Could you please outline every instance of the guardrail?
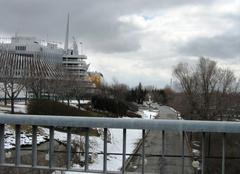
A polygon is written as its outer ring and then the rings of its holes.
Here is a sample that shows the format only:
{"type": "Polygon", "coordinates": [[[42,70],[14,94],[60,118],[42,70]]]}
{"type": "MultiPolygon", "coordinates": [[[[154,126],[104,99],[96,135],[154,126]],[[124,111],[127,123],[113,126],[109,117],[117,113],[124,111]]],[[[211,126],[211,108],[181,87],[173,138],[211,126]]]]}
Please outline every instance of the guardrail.
{"type": "MultiPolygon", "coordinates": [[[[177,120],[146,120],[142,119],[110,118],[77,117],[63,116],[15,115],[17,114],[0,114],[0,166],[21,168],[40,169],[46,169],[66,171],[66,170],[82,172],[107,173],[112,173],[107,170],[107,156],[111,153],[108,153],[107,140],[107,130],[110,128],[122,129],[123,133],[123,150],[121,154],[122,156],[122,170],[118,173],[126,173],[126,155],[132,155],[130,154],[126,154],[126,129],[138,129],[142,130],[142,142],[143,146],[141,155],[142,161],[142,173],[145,173],[144,164],[145,154],[144,147],[146,131],[158,130],[158,131],[162,132],[162,157],[168,154],[164,154],[165,144],[165,132],[171,131],[172,132],[180,132],[182,135],[182,152],[181,156],[182,162],[182,173],[184,173],[184,159],[188,156],[184,154],[184,141],[186,132],[198,132],[202,133],[202,142],[204,145],[205,139],[205,133],[208,132],[222,133],[222,174],[225,174],[225,166],[226,134],[229,133],[240,133],[240,123],[236,122],[212,121],[199,121],[177,120]],[[85,165],[83,170],[72,168],[71,163],[72,146],[71,143],[71,128],[84,128],[87,130],[90,128],[103,128],[104,130],[103,163],[102,170],[94,171],[89,169],[88,165],[89,151],[89,134],[86,130],[85,137],[85,165]],[[66,127],[67,133],[66,163],[65,167],[53,167],[54,141],[54,128],[57,127],[66,127]],[[49,127],[49,162],[48,166],[41,166],[37,165],[37,130],[38,126],[45,126],[49,127]],[[32,125],[32,165],[25,165],[21,164],[21,147],[20,143],[21,129],[21,125],[32,125]],[[4,136],[5,124],[10,125],[15,125],[15,141],[16,149],[15,162],[10,164],[5,162],[4,136]]],[[[205,148],[202,144],[201,157],[201,173],[204,174],[205,158],[205,148]]]]}

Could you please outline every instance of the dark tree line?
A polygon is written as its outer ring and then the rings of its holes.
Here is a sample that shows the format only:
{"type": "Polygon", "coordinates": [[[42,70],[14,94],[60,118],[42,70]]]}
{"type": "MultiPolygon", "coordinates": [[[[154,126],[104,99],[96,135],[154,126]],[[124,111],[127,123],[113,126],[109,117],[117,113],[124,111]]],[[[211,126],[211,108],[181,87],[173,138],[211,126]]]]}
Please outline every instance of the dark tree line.
{"type": "Polygon", "coordinates": [[[123,116],[127,114],[128,108],[127,104],[123,101],[118,100],[100,96],[93,96],[92,99],[92,106],[96,109],[102,110],[103,111],[107,111],[112,113],[116,116],[123,116]]]}
{"type": "Polygon", "coordinates": [[[145,89],[143,89],[143,87],[141,83],[139,83],[139,85],[137,87],[133,88],[132,89],[128,91],[127,96],[128,97],[126,97],[128,101],[130,101],[135,102],[139,104],[143,104],[143,102],[146,98],[147,90],[145,89]]]}
{"type": "Polygon", "coordinates": [[[151,96],[151,100],[154,102],[165,105],[168,105],[170,101],[174,98],[175,93],[171,88],[167,86],[168,87],[163,88],[165,89],[160,89],[154,88],[150,90],[148,90],[149,95],[151,96]]]}

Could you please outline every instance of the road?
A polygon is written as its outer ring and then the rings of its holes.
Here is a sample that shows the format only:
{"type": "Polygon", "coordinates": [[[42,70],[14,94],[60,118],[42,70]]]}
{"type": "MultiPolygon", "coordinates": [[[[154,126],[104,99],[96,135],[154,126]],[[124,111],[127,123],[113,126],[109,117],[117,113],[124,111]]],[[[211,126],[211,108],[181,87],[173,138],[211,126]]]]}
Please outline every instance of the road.
{"type": "MultiPolygon", "coordinates": [[[[182,167],[183,161],[181,157],[170,157],[153,156],[146,157],[144,169],[145,173],[176,174],[182,174],[182,167]]],[[[182,152],[182,134],[177,132],[165,132],[165,138],[164,142],[165,146],[165,150],[164,151],[166,155],[177,155],[181,156],[182,152]]],[[[146,156],[150,154],[151,155],[158,155],[162,154],[162,133],[158,131],[150,131],[147,135],[145,139],[145,152],[146,156]]],[[[176,113],[166,106],[159,106],[159,113],[156,119],[177,119],[176,113]]],[[[131,161],[129,162],[126,171],[132,172],[141,173],[142,169],[141,161],[141,157],[133,157],[131,161]]],[[[192,162],[190,158],[184,158],[184,174],[193,174],[194,172],[193,167],[192,169],[191,162],[192,162]]],[[[184,154],[189,155],[188,147],[186,141],[184,147],[184,154]]],[[[142,150],[142,144],[136,153],[141,154],[142,150]]]]}

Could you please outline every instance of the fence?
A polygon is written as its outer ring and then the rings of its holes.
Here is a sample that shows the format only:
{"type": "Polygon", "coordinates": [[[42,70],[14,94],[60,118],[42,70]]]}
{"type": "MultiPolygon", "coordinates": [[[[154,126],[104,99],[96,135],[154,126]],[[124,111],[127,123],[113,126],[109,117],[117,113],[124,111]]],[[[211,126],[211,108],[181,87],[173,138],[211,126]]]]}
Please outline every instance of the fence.
{"type": "MultiPolygon", "coordinates": [[[[41,169],[47,169],[65,171],[65,170],[83,172],[106,173],[112,173],[107,170],[107,156],[111,154],[108,153],[107,138],[107,130],[110,128],[122,129],[123,134],[122,145],[123,143],[122,152],[122,170],[117,173],[126,173],[126,155],[132,155],[130,154],[126,154],[126,143],[127,129],[138,129],[142,130],[142,147],[140,155],[142,159],[142,166],[141,172],[144,173],[145,171],[144,167],[145,151],[144,145],[147,131],[160,131],[162,140],[162,154],[158,154],[164,158],[167,154],[164,153],[166,147],[165,142],[165,132],[181,132],[182,146],[182,153],[180,157],[182,162],[182,173],[184,173],[184,161],[187,156],[185,153],[184,148],[186,139],[185,134],[187,132],[198,132],[202,134],[202,144],[206,141],[205,133],[218,133],[222,134],[222,174],[225,174],[225,162],[226,140],[226,134],[231,133],[240,133],[240,123],[236,122],[212,121],[199,121],[177,120],[148,120],[140,119],[110,118],[69,117],[58,116],[18,115],[0,114],[0,166],[18,168],[41,169]],[[103,163],[102,170],[90,170],[88,162],[89,154],[89,132],[86,130],[85,137],[85,159],[84,170],[80,169],[72,168],[71,161],[72,149],[71,138],[71,128],[84,128],[87,130],[90,128],[103,128],[104,132],[103,145],[103,163]],[[67,131],[66,157],[65,167],[55,167],[53,159],[54,151],[54,131],[55,127],[65,127],[67,131]],[[39,166],[37,160],[37,130],[38,126],[49,127],[49,161],[48,166],[39,166]],[[21,163],[21,147],[20,143],[21,135],[21,125],[32,125],[32,149],[31,147],[32,155],[32,165],[25,165],[21,163]],[[13,163],[6,163],[5,157],[4,140],[4,135],[5,125],[15,125],[15,159],[13,163]]],[[[205,158],[205,147],[203,144],[201,151],[201,173],[204,174],[205,158]]]]}

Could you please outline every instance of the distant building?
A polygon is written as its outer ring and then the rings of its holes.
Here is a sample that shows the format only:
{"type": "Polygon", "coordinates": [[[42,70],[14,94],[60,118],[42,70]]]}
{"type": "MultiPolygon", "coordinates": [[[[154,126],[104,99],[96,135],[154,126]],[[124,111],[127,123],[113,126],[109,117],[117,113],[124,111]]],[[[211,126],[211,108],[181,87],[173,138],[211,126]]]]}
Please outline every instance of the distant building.
{"type": "MultiPolygon", "coordinates": [[[[64,45],[64,49],[59,47],[58,43],[50,42],[43,42],[38,40],[34,37],[30,37],[20,36],[16,35],[10,39],[10,43],[0,43],[0,64],[3,63],[6,65],[9,64],[9,66],[16,67],[14,74],[19,78],[24,75],[21,73],[27,69],[35,71],[30,75],[39,74],[35,72],[44,71],[45,75],[52,75],[46,78],[54,78],[54,74],[58,74],[53,71],[57,71],[59,66],[71,76],[74,76],[74,79],[82,81],[90,87],[96,86],[89,79],[88,72],[89,64],[86,63],[87,56],[82,54],[78,54],[78,47],[75,38],[73,38],[73,47],[71,50],[68,45],[69,39],[69,16],[68,14],[66,34],[66,37],[64,45]],[[9,63],[10,56],[12,60],[11,66],[9,63]]],[[[0,71],[4,71],[4,67],[2,67],[0,71]]]]}
{"type": "Polygon", "coordinates": [[[76,41],[74,37],[73,38],[73,49],[69,49],[68,47],[69,33],[69,16],[68,14],[67,24],[66,35],[64,47],[64,52],[62,62],[63,67],[65,68],[70,75],[77,76],[79,77],[83,80],[87,81],[89,80],[87,72],[88,68],[89,68],[89,64],[86,64],[86,62],[87,56],[82,54],[80,55],[78,50],[78,46],[76,41]]]}
{"type": "Polygon", "coordinates": [[[104,82],[104,78],[102,73],[98,72],[88,72],[90,81],[94,83],[96,86],[96,87],[100,87],[104,82]]]}
{"type": "Polygon", "coordinates": [[[53,43],[47,43],[47,45],[42,44],[41,41],[39,41],[34,37],[19,36],[15,35],[15,36],[11,38],[11,42],[9,43],[2,43],[0,44],[0,48],[2,51],[6,51],[9,53],[15,53],[13,54],[29,57],[36,57],[38,56],[49,63],[61,63],[63,54],[64,54],[64,50],[61,48],[59,48],[57,44],[53,43]]]}

